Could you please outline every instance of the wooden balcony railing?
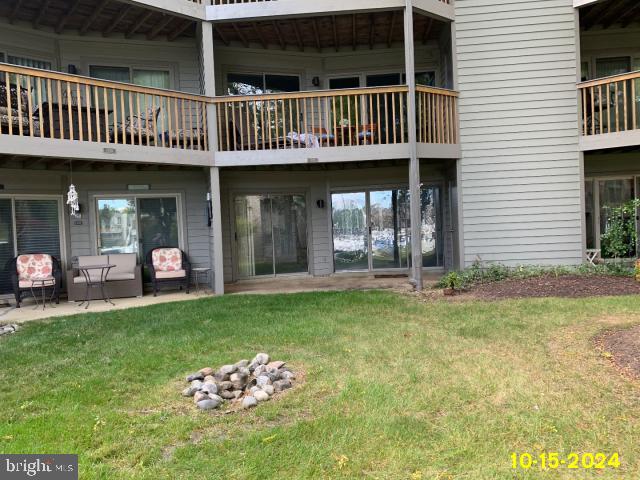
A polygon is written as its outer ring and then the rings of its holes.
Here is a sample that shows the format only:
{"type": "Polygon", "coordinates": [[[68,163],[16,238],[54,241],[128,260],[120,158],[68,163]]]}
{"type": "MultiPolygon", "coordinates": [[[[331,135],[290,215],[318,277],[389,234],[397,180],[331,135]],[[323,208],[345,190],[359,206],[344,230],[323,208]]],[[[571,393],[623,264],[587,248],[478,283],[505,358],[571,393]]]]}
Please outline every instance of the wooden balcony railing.
{"type": "Polygon", "coordinates": [[[583,82],[578,84],[581,101],[581,133],[585,136],[589,136],[638,130],[638,111],[640,100],[640,71],[583,82]]]}
{"type": "Polygon", "coordinates": [[[128,144],[204,151],[208,150],[206,105],[211,101],[207,97],[96,79],[0,63],[0,135],[7,135],[117,144],[128,144]]]}
{"type": "Polygon", "coordinates": [[[257,150],[271,150],[297,148],[317,148],[407,143],[406,110],[407,86],[402,86],[382,87],[257,95],[217,97],[214,101],[217,105],[218,151],[257,150]]]}
{"type": "Polygon", "coordinates": [[[416,86],[417,120],[417,141],[421,143],[431,143],[454,144],[458,142],[457,101],[458,93],[451,90],[422,86],[416,86]]]}

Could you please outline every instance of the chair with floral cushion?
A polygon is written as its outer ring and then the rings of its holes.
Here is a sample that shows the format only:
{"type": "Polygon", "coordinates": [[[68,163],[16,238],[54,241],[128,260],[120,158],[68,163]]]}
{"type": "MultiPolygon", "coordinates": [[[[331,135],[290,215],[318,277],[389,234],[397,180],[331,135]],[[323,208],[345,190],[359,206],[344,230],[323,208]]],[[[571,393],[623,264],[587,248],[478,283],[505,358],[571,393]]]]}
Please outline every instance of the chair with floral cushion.
{"type": "Polygon", "coordinates": [[[160,107],[150,107],[144,112],[142,112],[139,116],[135,115],[128,116],[124,124],[118,123],[112,128],[111,135],[111,140],[115,143],[154,145],[156,140],[154,136],[154,121],[158,131],[160,127],[157,122],[160,111],[160,107]],[[149,134],[147,138],[147,129],[149,134]]]}
{"type": "Polygon", "coordinates": [[[159,284],[171,284],[178,285],[180,289],[185,288],[187,295],[189,292],[189,288],[191,272],[191,265],[185,252],[176,247],[157,247],[147,253],[145,263],[149,272],[153,286],[154,296],[156,296],[159,288],[159,284]]]}
{"type": "Polygon", "coordinates": [[[29,254],[22,254],[9,261],[7,265],[10,275],[16,301],[16,307],[20,308],[23,292],[29,293],[41,288],[52,289],[52,294],[51,298],[56,298],[56,303],[59,305],[60,289],[62,274],[61,264],[57,258],[48,254],[42,253],[33,253],[29,254]]]}

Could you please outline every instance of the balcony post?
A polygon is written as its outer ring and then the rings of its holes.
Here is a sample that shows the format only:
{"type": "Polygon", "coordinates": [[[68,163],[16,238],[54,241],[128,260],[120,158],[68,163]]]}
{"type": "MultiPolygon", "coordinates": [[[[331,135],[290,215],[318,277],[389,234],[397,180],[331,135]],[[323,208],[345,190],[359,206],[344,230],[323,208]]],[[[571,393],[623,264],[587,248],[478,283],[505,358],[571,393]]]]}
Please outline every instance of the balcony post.
{"type": "MultiPolygon", "coordinates": [[[[224,294],[224,281],[222,235],[220,174],[219,167],[211,166],[209,170],[209,176],[211,203],[210,252],[213,276],[211,280],[214,293],[218,295],[224,294]]],[[[213,28],[210,22],[199,22],[198,27],[199,38],[201,47],[201,61],[203,89],[203,94],[210,97],[215,96],[214,50],[213,41],[213,28]]],[[[215,152],[217,148],[217,121],[216,108],[214,104],[207,104],[209,151],[211,155],[212,166],[215,162],[215,152]]]]}
{"type": "Polygon", "coordinates": [[[416,290],[423,290],[422,271],[421,230],[421,198],[420,167],[417,155],[416,114],[416,100],[415,65],[412,0],[405,0],[404,19],[404,41],[406,82],[408,87],[407,106],[406,110],[407,118],[409,157],[409,181],[410,203],[411,243],[412,273],[413,280],[416,290]]]}

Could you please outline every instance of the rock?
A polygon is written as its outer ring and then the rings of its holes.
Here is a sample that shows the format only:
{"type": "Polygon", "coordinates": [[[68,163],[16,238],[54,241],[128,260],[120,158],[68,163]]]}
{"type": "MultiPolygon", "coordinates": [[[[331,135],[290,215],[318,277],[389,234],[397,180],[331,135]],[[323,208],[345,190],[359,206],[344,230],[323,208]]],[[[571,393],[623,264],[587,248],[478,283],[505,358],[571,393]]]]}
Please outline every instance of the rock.
{"type": "Polygon", "coordinates": [[[272,381],[272,382],[278,380],[280,377],[280,372],[278,369],[272,368],[268,368],[266,374],[272,381]]]}
{"type": "Polygon", "coordinates": [[[226,374],[219,371],[218,371],[214,373],[214,379],[218,382],[223,382],[229,380],[229,374],[226,374]]]}
{"type": "Polygon", "coordinates": [[[200,401],[196,404],[199,409],[204,410],[210,410],[218,408],[221,403],[221,401],[213,400],[215,399],[205,399],[200,401]]]}
{"type": "Polygon", "coordinates": [[[267,371],[267,367],[264,365],[260,365],[258,364],[253,371],[253,374],[257,377],[261,375],[267,371]]]}
{"type": "Polygon", "coordinates": [[[291,381],[284,379],[283,380],[279,380],[273,383],[274,390],[275,392],[279,392],[292,387],[292,385],[291,381]]]}
{"type": "Polygon", "coordinates": [[[262,391],[263,391],[269,395],[271,395],[270,396],[274,394],[275,390],[273,385],[265,385],[262,387],[262,391]]]}
{"type": "Polygon", "coordinates": [[[229,390],[224,390],[219,393],[220,396],[224,399],[230,400],[235,398],[235,396],[233,392],[229,390]]]}
{"type": "Polygon", "coordinates": [[[248,377],[251,373],[249,369],[245,367],[239,367],[236,373],[247,376],[248,377]]]}
{"type": "Polygon", "coordinates": [[[232,395],[233,394],[235,399],[237,399],[241,397],[243,393],[243,391],[241,390],[236,390],[232,391],[232,395]]]}
{"type": "Polygon", "coordinates": [[[236,372],[237,368],[235,365],[223,365],[219,370],[219,372],[223,374],[230,375],[235,372],[236,372]]]}
{"type": "Polygon", "coordinates": [[[191,387],[195,388],[195,389],[199,390],[203,384],[200,380],[193,380],[191,383],[191,387]]]}
{"type": "Polygon", "coordinates": [[[257,401],[255,397],[252,396],[248,396],[243,399],[242,404],[243,408],[248,409],[256,406],[258,402],[257,401]]]}
{"type": "Polygon", "coordinates": [[[214,376],[212,375],[207,375],[209,376],[205,376],[203,380],[203,383],[216,383],[216,380],[214,376]]]}
{"type": "Polygon", "coordinates": [[[269,363],[270,359],[269,355],[266,353],[258,353],[254,359],[254,361],[258,363],[259,364],[265,365],[269,363]]]}
{"type": "Polygon", "coordinates": [[[286,370],[283,370],[280,375],[282,379],[291,380],[295,380],[296,377],[295,374],[290,371],[286,370]]]}
{"type": "Polygon", "coordinates": [[[204,393],[204,392],[199,391],[194,393],[194,403],[198,404],[197,403],[202,400],[209,399],[209,395],[204,393]]]}
{"type": "Polygon", "coordinates": [[[249,390],[252,394],[256,392],[256,391],[260,391],[261,390],[260,387],[256,386],[252,386],[249,390]]]}
{"type": "Polygon", "coordinates": [[[236,363],[235,365],[238,370],[241,368],[245,368],[249,366],[249,360],[243,359],[236,363]]]}
{"type": "Polygon", "coordinates": [[[200,389],[203,393],[210,395],[215,394],[213,395],[217,394],[218,390],[218,386],[214,383],[204,383],[200,389]]]}
{"type": "Polygon", "coordinates": [[[203,375],[203,378],[207,376],[210,376],[214,374],[214,369],[210,367],[205,367],[198,371],[203,375]]]}
{"type": "Polygon", "coordinates": [[[254,359],[247,367],[252,374],[259,365],[260,367],[260,364],[254,359]]]}
{"type": "Polygon", "coordinates": [[[271,398],[270,397],[265,391],[260,390],[260,391],[255,392],[253,396],[259,402],[267,401],[271,398]]]}
{"type": "Polygon", "coordinates": [[[279,369],[283,368],[286,364],[285,362],[281,361],[272,361],[267,364],[268,369],[269,368],[274,368],[278,370],[279,369]]]}
{"type": "Polygon", "coordinates": [[[186,377],[186,381],[189,382],[191,382],[195,380],[202,380],[204,379],[204,375],[202,373],[198,372],[197,372],[186,377]]]}
{"type": "Polygon", "coordinates": [[[219,391],[224,390],[230,390],[233,386],[232,382],[228,381],[223,381],[225,382],[218,383],[218,389],[219,391]]]}
{"type": "Polygon", "coordinates": [[[268,376],[264,375],[260,375],[262,376],[257,377],[256,381],[256,385],[260,387],[264,386],[265,385],[269,385],[273,382],[271,380],[268,376]]]}
{"type": "Polygon", "coordinates": [[[186,388],[182,391],[182,395],[186,397],[190,397],[195,395],[194,394],[198,391],[197,388],[191,387],[191,386],[186,388]]]}
{"type": "Polygon", "coordinates": [[[247,383],[248,377],[248,376],[243,374],[237,373],[235,373],[230,376],[230,381],[232,382],[234,390],[235,389],[243,389],[247,383]]]}

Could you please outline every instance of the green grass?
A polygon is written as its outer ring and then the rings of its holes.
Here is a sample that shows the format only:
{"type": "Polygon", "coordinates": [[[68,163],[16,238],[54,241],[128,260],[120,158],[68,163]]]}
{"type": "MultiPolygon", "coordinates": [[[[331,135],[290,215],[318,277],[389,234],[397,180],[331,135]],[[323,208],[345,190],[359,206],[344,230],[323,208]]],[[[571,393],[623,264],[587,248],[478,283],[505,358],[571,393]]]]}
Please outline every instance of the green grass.
{"type": "Polygon", "coordinates": [[[593,348],[592,339],[600,330],[638,323],[638,297],[569,300],[543,299],[498,302],[423,302],[387,292],[348,292],[261,296],[228,296],[99,314],[88,314],[27,324],[19,333],[0,338],[0,453],[79,453],[82,478],[127,479],[271,479],[331,478],[428,479],[590,479],[640,479],[640,392],[637,385],[619,376],[602,353],[593,348]],[[184,375],[206,365],[217,366],[254,355],[264,350],[306,374],[306,380],[289,393],[249,411],[225,416],[198,412],[180,394],[184,375]],[[616,471],[512,472],[509,455],[513,452],[620,452],[622,467],[616,471]]]}

